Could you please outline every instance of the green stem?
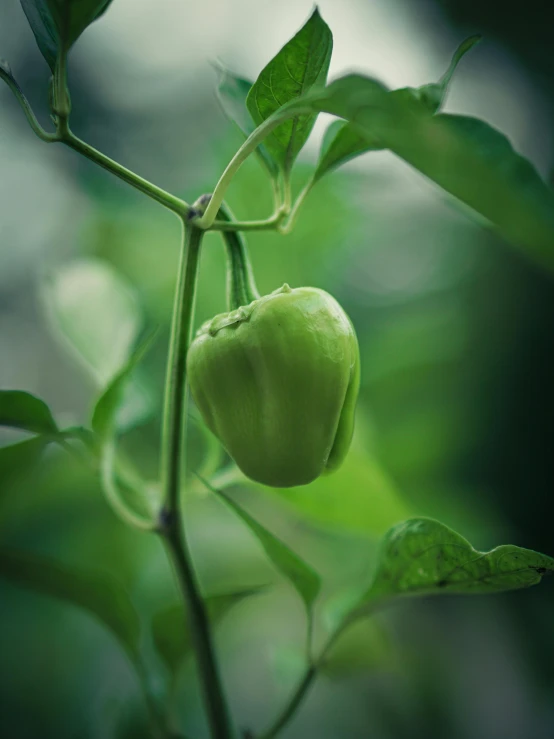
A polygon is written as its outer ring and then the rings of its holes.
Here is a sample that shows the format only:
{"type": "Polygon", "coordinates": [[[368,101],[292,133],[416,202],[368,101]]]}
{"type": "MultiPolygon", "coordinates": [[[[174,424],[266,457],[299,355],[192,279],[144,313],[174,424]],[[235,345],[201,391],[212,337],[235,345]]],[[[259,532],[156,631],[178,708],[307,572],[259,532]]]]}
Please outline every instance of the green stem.
{"type": "Polygon", "coordinates": [[[162,440],[162,458],[161,473],[164,496],[164,504],[159,517],[159,531],[176,574],[186,604],[204,701],[211,732],[212,739],[232,739],[234,735],[217,663],[205,605],[193,567],[189,550],[180,519],[180,486],[186,422],[186,358],[191,335],[199,261],[200,248],[203,232],[189,221],[184,223],[184,243],[179,266],[169,349],[162,440]]]}
{"type": "Polygon", "coordinates": [[[28,101],[20,87],[10,72],[8,68],[3,67],[0,62],[0,77],[8,86],[14,94],[24,113],[30,126],[35,134],[42,140],[48,143],[52,143],[59,140],[57,134],[49,133],[42,128],[35,115],[28,101]]]}
{"type": "Polygon", "coordinates": [[[185,434],[186,380],[186,359],[191,336],[202,232],[187,222],[183,222],[184,236],[177,277],[167,364],[161,448],[161,477],[164,494],[164,509],[172,515],[178,513],[179,501],[182,446],[185,434]]]}
{"type": "MultiPolygon", "coordinates": [[[[293,717],[309,690],[317,676],[317,671],[331,649],[346,630],[360,617],[355,606],[343,619],[339,626],[331,633],[317,658],[309,662],[304,674],[286,705],[270,727],[257,738],[259,739],[274,739],[293,717]]],[[[365,610],[365,618],[376,612],[385,605],[387,601],[377,601],[370,610],[365,610]]]]}
{"type": "Polygon", "coordinates": [[[220,207],[224,199],[227,188],[238,170],[246,160],[272,131],[285,120],[307,113],[312,112],[310,108],[292,108],[279,111],[267,119],[252,132],[231,160],[221,176],[214,190],[210,201],[201,219],[196,222],[197,226],[204,229],[209,229],[215,220],[220,207]]]}
{"type": "MultiPolygon", "coordinates": [[[[260,297],[255,281],[245,241],[239,232],[231,231],[223,231],[223,237],[226,246],[228,263],[227,272],[227,295],[228,309],[233,310],[246,305],[260,297]]],[[[223,219],[229,222],[233,220],[233,215],[226,204],[222,204],[218,214],[223,219]]]]}
{"type": "Polygon", "coordinates": [[[260,736],[259,739],[273,739],[285,727],[296,712],[298,708],[312,684],[317,674],[317,669],[316,665],[310,665],[299,683],[290,700],[283,711],[269,729],[260,736]]]}
{"type": "Polygon", "coordinates": [[[152,531],[156,530],[156,521],[142,515],[136,512],[127,504],[119,488],[119,482],[114,474],[115,456],[115,440],[111,439],[102,445],[102,449],[100,462],[101,468],[102,486],[109,504],[119,517],[129,525],[143,531],[152,531]]]}
{"type": "Polygon", "coordinates": [[[284,235],[290,233],[294,225],[300,209],[315,183],[312,177],[307,183],[298,196],[293,206],[287,221],[284,223],[278,223],[277,230],[284,235]]]}
{"type": "Polygon", "coordinates": [[[256,231],[276,229],[283,219],[285,215],[283,211],[279,211],[266,220],[240,221],[233,221],[229,222],[224,220],[215,220],[209,228],[209,230],[228,231],[256,231]]]}
{"type": "Polygon", "coordinates": [[[58,120],[58,132],[67,130],[67,123],[71,110],[71,104],[67,82],[67,53],[60,44],[54,74],[54,112],[58,120]]]}
{"type": "MultiPolygon", "coordinates": [[[[136,189],[150,197],[181,217],[186,217],[190,206],[183,200],[162,189],[111,159],[74,135],[68,125],[67,116],[58,111],[57,131],[55,134],[46,132],[39,123],[27,99],[8,68],[0,65],[0,79],[4,80],[14,94],[22,109],[34,133],[42,140],[49,143],[61,142],[76,151],[136,189]]],[[[65,62],[63,62],[55,80],[55,95],[60,95],[61,79],[63,74],[65,81],[65,62]]]]}
{"type": "Polygon", "coordinates": [[[186,217],[190,207],[186,202],[157,186],[116,162],[77,137],[67,128],[59,140],[71,148],[84,156],[99,166],[115,175],[122,180],[161,204],[181,217],[186,217]]]}

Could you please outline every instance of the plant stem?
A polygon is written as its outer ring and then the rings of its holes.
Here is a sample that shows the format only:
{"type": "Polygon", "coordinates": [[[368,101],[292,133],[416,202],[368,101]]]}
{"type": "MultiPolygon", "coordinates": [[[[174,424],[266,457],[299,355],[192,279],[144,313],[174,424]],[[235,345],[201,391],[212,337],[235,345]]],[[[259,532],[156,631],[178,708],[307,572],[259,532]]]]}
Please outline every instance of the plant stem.
{"type": "Polygon", "coordinates": [[[129,525],[143,531],[155,531],[157,522],[150,517],[146,517],[136,512],[128,505],[120,491],[119,486],[119,482],[114,474],[115,456],[115,441],[111,439],[103,445],[100,462],[101,468],[100,467],[103,488],[108,502],[119,517],[129,525]]]}
{"type": "Polygon", "coordinates": [[[28,101],[16,80],[11,74],[8,68],[3,68],[0,62],[0,79],[4,80],[15,96],[23,111],[32,130],[40,139],[48,143],[52,143],[59,140],[56,134],[45,131],[38,121],[28,101]]]}
{"type": "MultiPolygon", "coordinates": [[[[240,232],[230,231],[223,231],[223,238],[226,246],[228,263],[227,274],[227,296],[228,310],[234,310],[250,303],[260,297],[255,281],[245,241],[240,232]]],[[[226,221],[230,221],[234,218],[227,205],[222,203],[218,215],[226,221]]]]}
{"type": "Polygon", "coordinates": [[[180,486],[186,422],[186,360],[192,327],[202,231],[189,221],[184,221],[184,242],[179,266],[169,349],[162,440],[162,452],[161,475],[164,494],[164,504],[159,516],[158,529],[174,569],[185,600],[206,710],[212,739],[233,739],[234,735],[216,659],[206,610],[192,563],[185,535],[180,518],[180,486]]]}
{"type": "MultiPolygon", "coordinates": [[[[54,112],[58,119],[58,123],[62,123],[61,130],[67,130],[67,123],[71,110],[71,103],[67,83],[67,52],[60,43],[54,75],[54,112]]],[[[58,125],[58,132],[60,131],[60,126],[58,125]]]]}
{"type": "Polygon", "coordinates": [[[274,128],[286,120],[303,114],[312,112],[311,108],[293,107],[279,111],[268,118],[252,132],[231,160],[221,176],[214,190],[210,201],[201,219],[196,222],[197,226],[204,229],[210,228],[215,220],[219,209],[224,199],[226,191],[231,181],[248,156],[253,153],[274,128]]]}
{"type": "MultiPolygon", "coordinates": [[[[304,674],[285,707],[268,729],[260,735],[257,739],[273,739],[288,723],[292,718],[302,702],[311,686],[317,676],[317,671],[331,649],[342,635],[360,616],[358,610],[354,606],[350,612],[344,616],[341,622],[328,638],[318,657],[308,663],[304,674]]],[[[365,609],[364,617],[368,617],[384,606],[387,601],[376,601],[370,610],[365,609]]],[[[311,642],[311,632],[308,640],[311,642]]]]}
{"type": "Polygon", "coordinates": [[[310,665],[299,683],[290,700],[283,711],[269,729],[260,736],[259,739],[273,739],[285,726],[293,716],[301,703],[316,677],[317,669],[317,665],[310,665]]]}
{"type": "MultiPolygon", "coordinates": [[[[330,636],[317,659],[309,662],[304,674],[285,707],[270,727],[257,739],[273,739],[285,726],[293,717],[306,695],[317,675],[317,670],[331,648],[348,626],[350,622],[344,621],[330,636]]],[[[311,642],[311,632],[308,640],[311,642]]],[[[313,625],[309,627],[310,632],[313,625]]]]}
{"type": "Polygon", "coordinates": [[[285,223],[280,222],[277,226],[277,230],[284,235],[290,233],[296,220],[299,210],[307,196],[311,191],[312,188],[315,183],[312,177],[306,184],[299,194],[293,206],[289,216],[285,223]]]}
{"type": "Polygon", "coordinates": [[[278,211],[269,218],[264,220],[242,221],[233,221],[229,222],[222,220],[215,220],[209,228],[209,230],[228,231],[256,231],[276,229],[283,219],[285,214],[281,211],[278,211]]]}
{"type": "Polygon", "coordinates": [[[177,277],[167,363],[161,447],[161,479],[164,496],[164,510],[171,515],[177,514],[179,510],[180,475],[182,467],[181,456],[185,432],[186,412],[186,360],[193,322],[195,298],[202,232],[184,221],[183,226],[183,243],[177,277]]]}
{"type": "Polygon", "coordinates": [[[171,211],[183,218],[187,216],[190,207],[185,201],[160,188],[108,157],[77,137],[67,128],[58,139],[68,146],[138,190],[161,204],[171,211]]]}

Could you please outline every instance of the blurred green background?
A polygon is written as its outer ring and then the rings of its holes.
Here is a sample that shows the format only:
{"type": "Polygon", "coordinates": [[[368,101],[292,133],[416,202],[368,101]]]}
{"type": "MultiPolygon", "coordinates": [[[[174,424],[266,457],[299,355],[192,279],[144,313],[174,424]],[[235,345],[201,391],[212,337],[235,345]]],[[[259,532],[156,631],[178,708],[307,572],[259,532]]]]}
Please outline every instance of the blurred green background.
{"type": "MultiPolygon", "coordinates": [[[[355,443],[341,471],[304,488],[279,493],[235,487],[236,498],[323,574],[326,597],[349,585],[368,581],[377,539],[392,524],[414,514],[438,517],[483,550],[508,542],[552,554],[554,385],[552,381],[553,277],[540,271],[416,173],[387,153],[371,153],[324,179],[311,194],[292,235],[252,234],[248,241],[261,292],[288,284],[320,286],[335,295],[354,321],[362,351],[362,385],[355,443]]],[[[62,425],[85,423],[98,389],[98,377],[117,366],[118,348],[136,324],[161,327],[140,380],[153,414],[123,441],[148,476],[155,476],[166,344],[179,245],[179,223],[163,209],[69,151],[35,139],[6,87],[0,93],[0,387],[31,391],[48,401],[62,425]],[[52,329],[50,287],[62,284],[60,301],[91,300],[83,329],[104,341],[104,366],[92,374],[52,329]],[[121,306],[103,300],[96,286],[106,275],[123,281],[126,325],[118,322],[121,306]]],[[[405,604],[357,628],[338,645],[327,668],[284,737],[403,739],[547,739],[554,736],[554,589],[548,581],[539,588],[499,596],[429,599],[405,604]]],[[[106,16],[87,31],[70,56],[75,133],[125,165],[190,201],[210,190],[241,140],[215,100],[215,58],[251,79],[305,20],[311,4],[161,0],[115,0],[106,16]]],[[[554,56],[542,3],[532,0],[512,16],[499,1],[321,0],[320,10],[336,37],[331,77],[356,67],[392,86],[418,85],[439,78],[459,40],[477,31],[486,38],[460,65],[445,110],[479,116],[500,128],[548,179],[553,157],[554,56]]],[[[10,739],[116,739],[149,736],[136,677],[114,638],[85,612],[0,580],[0,736],[10,739]]],[[[304,626],[301,605],[291,588],[275,574],[249,532],[197,484],[187,498],[187,521],[196,564],[206,592],[265,583],[272,587],[236,607],[219,629],[217,640],[230,697],[241,726],[261,729],[282,703],[297,678],[304,626]]],[[[110,572],[126,586],[147,625],[154,613],[177,598],[171,573],[158,540],[125,528],[106,505],[96,478],[60,451],[51,449],[39,463],[3,473],[0,483],[0,534],[3,544],[79,566],[110,572]]],[[[17,0],[1,0],[0,48],[45,125],[48,74],[17,0]]],[[[248,161],[229,191],[229,203],[239,218],[262,218],[271,212],[271,192],[257,161],[248,161]]],[[[203,251],[197,322],[224,309],[225,259],[219,236],[209,235],[203,251]]],[[[191,661],[180,672],[175,705],[182,728],[193,737],[207,736],[191,661]]],[[[321,121],[300,160],[294,186],[300,187],[310,173],[324,126],[321,121]]],[[[161,691],[165,673],[145,635],[153,691],[161,691]]],[[[194,423],[190,440],[191,467],[201,465],[206,439],[194,423]]],[[[10,443],[24,436],[3,432],[0,443],[10,443]]]]}

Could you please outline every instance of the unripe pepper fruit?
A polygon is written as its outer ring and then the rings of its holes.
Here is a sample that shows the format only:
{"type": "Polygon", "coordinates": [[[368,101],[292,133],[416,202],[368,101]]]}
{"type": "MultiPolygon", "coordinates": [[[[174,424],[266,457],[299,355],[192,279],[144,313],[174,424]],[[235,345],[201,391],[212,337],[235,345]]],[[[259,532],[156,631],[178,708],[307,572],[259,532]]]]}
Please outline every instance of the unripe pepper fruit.
{"type": "Polygon", "coordinates": [[[323,290],[311,287],[291,288],[286,285],[274,292],[206,322],[199,330],[189,349],[187,367],[192,395],[208,427],[218,437],[244,474],[256,481],[274,487],[288,487],[307,484],[324,472],[337,468],[346,456],[352,437],[360,367],[358,343],[350,320],[335,299],[323,290]]]}

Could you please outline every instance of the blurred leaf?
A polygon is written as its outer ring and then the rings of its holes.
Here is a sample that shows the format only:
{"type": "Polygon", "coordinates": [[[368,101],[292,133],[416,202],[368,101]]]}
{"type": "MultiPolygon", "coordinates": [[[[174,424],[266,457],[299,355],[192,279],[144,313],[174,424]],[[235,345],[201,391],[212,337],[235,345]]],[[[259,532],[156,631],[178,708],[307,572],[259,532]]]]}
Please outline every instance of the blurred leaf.
{"type": "Polygon", "coordinates": [[[314,176],[314,182],[321,178],[322,176],[355,157],[371,150],[382,150],[382,144],[376,140],[373,145],[368,141],[368,137],[359,133],[350,123],[343,121],[334,121],[328,128],[323,139],[319,160],[314,176]]]}
{"type": "Polygon", "coordinates": [[[41,456],[46,447],[50,441],[49,437],[38,436],[10,445],[5,446],[0,448],[0,493],[6,492],[8,482],[19,475],[28,473],[41,456]]]}
{"type": "Polygon", "coordinates": [[[249,528],[258,540],[268,557],[279,572],[288,580],[298,593],[306,608],[309,617],[311,618],[313,605],[320,591],[321,581],[318,574],[284,543],[258,522],[232,499],[226,492],[213,488],[208,482],[204,483],[224,500],[227,504],[249,528]]]}
{"type": "MultiPolygon", "coordinates": [[[[143,323],[142,313],[138,300],[130,286],[108,263],[95,259],[80,260],[58,270],[44,285],[43,297],[52,327],[65,344],[87,369],[101,388],[107,385],[126,365],[143,323]]],[[[131,383],[127,384],[123,402],[120,407],[117,420],[119,429],[132,428],[152,414],[154,406],[151,391],[139,372],[135,372],[131,383]]]]}
{"type": "MultiPolygon", "coordinates": [[[[217,97],[227,117],[236,124],[246,137],[254,130],[255,125],[246,106],[247,96],[252,86],[251,82],[234,74],[219,64],[217,68],[219,76],[217,91],[217,97]]],[[[263,144],[255,150],[258,157],[272,178],[276,178],[278,174],[278,169],[274,160],[263,144]]]]}
{"type": "MultiPolygon", "coordinates": [[[[328,128],[323,140],[319,161],[314,177],[314,181],[320,179],[323,175],[359,155],[374,150],[382,150],[384,147],[377,137],[373,140],[366,133],[362,134],[350,123],[335,120],[328,128]]],[[[425,85],[418,88],[406,88],[395,91],[395,95],[419,100],[425,104],[433,114],[437,112],[444,101],[451,79],[458,64],[464,55],[482,38],[478,35],[474,35],[463,41],[457,49],[454,54],[449,67],[439,82],[425,85]]]]}
{"type": "MultiPolygon", "coordinates": [[[[96,403],[93,411],[91,423],[93,431],[103,438],[114,433],[118,429],[117,416],[122,405],[125,392],[136,368],[150,347],[157,331],[152,331],[141,341],[133,352],[124,366],[107,386],[96,403]]],[[[128,428],[128,422],[124,424],[128,428]]]]}
{"type": "Polygon", "coordinates": [[[21,0],[22,7],[36,39],[39,48],[53,73],[59,49],[66,53],[87,27],[107,10],[111,0],[21,0]]]}
{"type": "MultiPolygon", "coordinates": [[[[153,618],[152,627],[154,643],[159,654],[174,678],[176,673],[180,666],[192,649],[192,642],[186,612],[182,604],[176,604],[158,612],[153,618]]],[[[233,607],[246,598],[259,593],[263,590],[262,586],[205,597],[205,602],[210,620],[214,626],[220,623],[227,614],[233,607]]]]}
{"type": "Polygon", "coordinates": [[[29,393],[22,391],[16,391],[0,390],[0,426],[5,426],[17,428],[36,433],[55,434],[58,429],[50,410],[45,402],[29,393]]]}
{"type": "MultiPolygon", "coordinates": [[[[256,124],[259,125],[277,111],[280,107],[306,93],[312,88],[322,87],[325,83],[332,53],[332,33],[316,9],[303,27],[278,53],[262,71],[247,96],[247,106],[256,124]]],[[[283,171],[289,172],[296,157],[304,145],[314,125],[317,115],[308,114],[299,116],[280,125],[265,139],[265,144],[269,152],[283,171]]]]}
{"type": "Polygon", "coordinates": [[[554,572],[554,559],[536,552],[510,545],[500,546],[488,552],[480,552],[474,549],[466,539],[443,524],[428,518],[414,518],[396,525],[384,536],[373,581],[353,615],[362,615],[378,601],[388,600],[393,597],[456,593],[460,594],[477,593],[492,593],[523,588],[539,583],[543,575],[554,572]]]}
{"type": "Polygon", "coordinates": [[[67,566],[47,558],[3,548],[0,552],[0,575],[17,584],[31,589],[37,592],[66,601],[87,611],[95,616],[115,635],[133,663],[136,663],[139,653],[140,623],[136,612],[125,590],[107,574],[103,575],[67,566]]]}
{"type": "Polygon", "coordinates": [[[139,303],[131,288],[109,264],[96,259],[87,259],[74,262],[59,269],[45,284],[43,294],[47,310],[53,327],[102,387],[125,365],[142,325],[142,318],[139,303]]]}
{"type": "Polygon", "coordinates": [[[322,92],[312,93],[288,106],[290,110],[303,109],[308,103],[316,110],[328,112],[353,121],[356,129],[373,144],[377,140],[443,188],[489,220],[508,240],[525,249],[528,254],[550,268],[554,269],[554,194],[540,177],[531,163],[516,153],[505,136],[484,122],[470,117],[442,114],[432,115],[427,107],[419,101],[389,92],[375,80],[358,75],[349,75],[334,82],[322,92]]]}

